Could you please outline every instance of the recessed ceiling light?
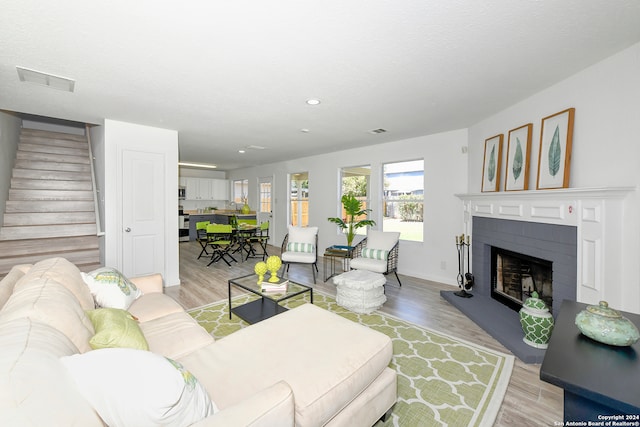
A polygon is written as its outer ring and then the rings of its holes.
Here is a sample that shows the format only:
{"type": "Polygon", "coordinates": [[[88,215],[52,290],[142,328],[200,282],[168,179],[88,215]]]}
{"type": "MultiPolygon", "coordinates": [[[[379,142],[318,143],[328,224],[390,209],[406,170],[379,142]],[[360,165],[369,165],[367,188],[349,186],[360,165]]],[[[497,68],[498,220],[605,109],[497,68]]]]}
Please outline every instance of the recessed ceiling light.
{"type": "Polygon", "coordinates": [[[244,149],[240,149],[238,152],[242,154],[244,154],[246,151],[244,149]]]}
{"type": "Polygon", "coordinates": [[[69,78],[58,76],[48,73],[22,67],[16,66],[20,81],[36,84],[60,90],[65,91],[74,92],[75,80],[69,78]]]}
{"type": "Polygon", "coordinates": [[[208,168],[213,169],[217,168],[217,165],[209,164],[194,163],[188,162],[179,162],[178,165],[181,166],[189,167],[202,168],[208,168]]]}
{"type": "Polygon", "coordinates": [[[299,130],[303,133],[308,133],[311,131],[309,130],[310,129],[304,128],[299,130]]]}
{"type": "Polygon", "coordinates": [[[322,102],[318,99],[317,99],[311,98],[313,99],[309,99],[305,102],[309,105],[318,105],[322,102]]]}

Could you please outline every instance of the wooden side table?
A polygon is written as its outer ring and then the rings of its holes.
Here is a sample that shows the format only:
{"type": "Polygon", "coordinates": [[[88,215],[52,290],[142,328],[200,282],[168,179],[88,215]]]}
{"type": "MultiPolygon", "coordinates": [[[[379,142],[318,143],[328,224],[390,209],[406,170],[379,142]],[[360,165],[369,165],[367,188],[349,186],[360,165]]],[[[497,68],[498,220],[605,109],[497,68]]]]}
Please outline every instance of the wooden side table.
{"type": "MultiPolygon", "coordinates": [[[[640,424],[640,341],[629,347],[619,347],[606,345],[593,340],[581,334],[575,323],[575,316],[588,305],[573,301],[563,300],[540,371],[540,379],[564,389],[564,422],[595,422],[620,421],[640,424]]],[[[640,327],[640,315],[620,311],[621,314],[640,327]]]]}

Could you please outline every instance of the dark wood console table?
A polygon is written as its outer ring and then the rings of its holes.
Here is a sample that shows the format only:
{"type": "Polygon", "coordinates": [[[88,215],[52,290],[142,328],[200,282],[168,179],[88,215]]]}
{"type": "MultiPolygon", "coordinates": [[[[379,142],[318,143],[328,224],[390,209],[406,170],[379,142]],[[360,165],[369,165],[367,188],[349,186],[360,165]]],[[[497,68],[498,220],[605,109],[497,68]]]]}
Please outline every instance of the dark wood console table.
{"type": "MultiPolygon", "coordinates": [[[[575,316],[588,305],[573,301],[563,300],[540,372],[540,379],[564,389],[564,421],[600,422],[610,420],[632,422],[640,422],[640,341],[629,347],[617,347],[599,343],[581,334],[575,323],[575,316]],[[605,418],[608,416],[620,416],[620,418],[605,418]]],[[[640,328],[640,315],[622,312],[620,313],[640,328]]]]}

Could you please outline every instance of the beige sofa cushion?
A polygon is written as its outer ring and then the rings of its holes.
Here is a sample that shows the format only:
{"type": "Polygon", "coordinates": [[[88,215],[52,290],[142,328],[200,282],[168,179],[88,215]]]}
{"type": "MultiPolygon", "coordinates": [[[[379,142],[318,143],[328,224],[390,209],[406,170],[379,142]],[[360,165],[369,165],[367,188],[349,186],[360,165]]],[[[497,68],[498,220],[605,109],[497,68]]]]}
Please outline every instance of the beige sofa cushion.
{"type": "Polygon", "coordinates": [[[189,315],[185,312],[171,314],[149,321],[139,323],[140,327],[147,341],[150,351],[161,354],[172,359],[177,359],[195,350],[214,342],[214,338],[189,315]]]}
{"type": "Polygon", "coordinates": [[[180,359],[183,364],[204,384],[213,400],[223,409],[246,398],[258,390],[265,388],[281,380],[286,381],[292,388],[294,395],[296,426],[312,426],[323,425],[361,393],[383,372],[390,362],[392,355],[392,346],[390,338],[383,334],[310,304],[306,304],[236,332],[180,359]],[[258,359],[260,366],[258,374],[247,366],[255,366],[258,359]]]}
{"type": "Polygon", "coordinates": [[[89,310],[95,308],[95,303],[87,286],[81,278],[80,271],[74,264],[63,258],[57,257],[47,259],[34,264],[25,277],[24,281],[28,282],[34,279],[43,278],[52,279],[65,287],[72,292],[84,310],[89,310]]]}
{"type": "Polygon", "coordinates": [[[151,293],[149,294],[144,294],[133,302],[127,311],[128,311],[142,322],[144,322],[159,318],[172,313],[180,313],[184,312],[184,308],[173,299],[165,294],[159,293],[151,293]]]}
{"type": "Polygon", "coordinates": [[[266,389],[261,390],[241,402],[202,420],[192,425],[191,427],[219,427],[240,426],[263,427],[291,427],[295,426],[294,413],[294,397],[291,389],[283,380],[266,389]]]}
{"type": "Polygon", "coordinates": [[[14,266],[10,271],[0,282],[0,310],[2,308],[11,295],[13,291],[15,284],[25,275],[24,271],[20,268],[14,266]]]}
{"type": "Polygon", "coordinates": [[[82,353],[91,350],[89,343],[90,338],[94,335],[93,325],[75,297],[66,287],[51,279],[42,278],[24,281],[30,275],[27,274],[17,283],[11,296],[0,313],[0,323],[23,317],[28,317],[49,325],[65,334],[82,353]]]}
{"type": "Polygon", "coordinates": [[[75,384],[62,365],[59,358],[77,353],[76,347],[64,334],[45,324],[24,317],[0,325],[0,426],[103,426],[99,417],[80,393],[75,384]]]}

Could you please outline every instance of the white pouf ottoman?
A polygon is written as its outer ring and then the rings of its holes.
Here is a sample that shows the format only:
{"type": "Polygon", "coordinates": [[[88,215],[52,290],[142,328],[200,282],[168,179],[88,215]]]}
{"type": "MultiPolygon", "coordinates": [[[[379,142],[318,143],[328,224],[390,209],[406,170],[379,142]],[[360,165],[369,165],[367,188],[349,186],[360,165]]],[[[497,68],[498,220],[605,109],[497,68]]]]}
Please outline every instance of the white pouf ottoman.
{"type": "Polygon", "coordinates": [[[353,312],[364,314],[369,314],[381,307],[387,299],[384,293],[384,286],[386,279],[383,274],[371,272],[366,270],[351,270],[333,278],[333,282],[337,287],[337,291],[336,300],[337,304],[353,312]]]}

